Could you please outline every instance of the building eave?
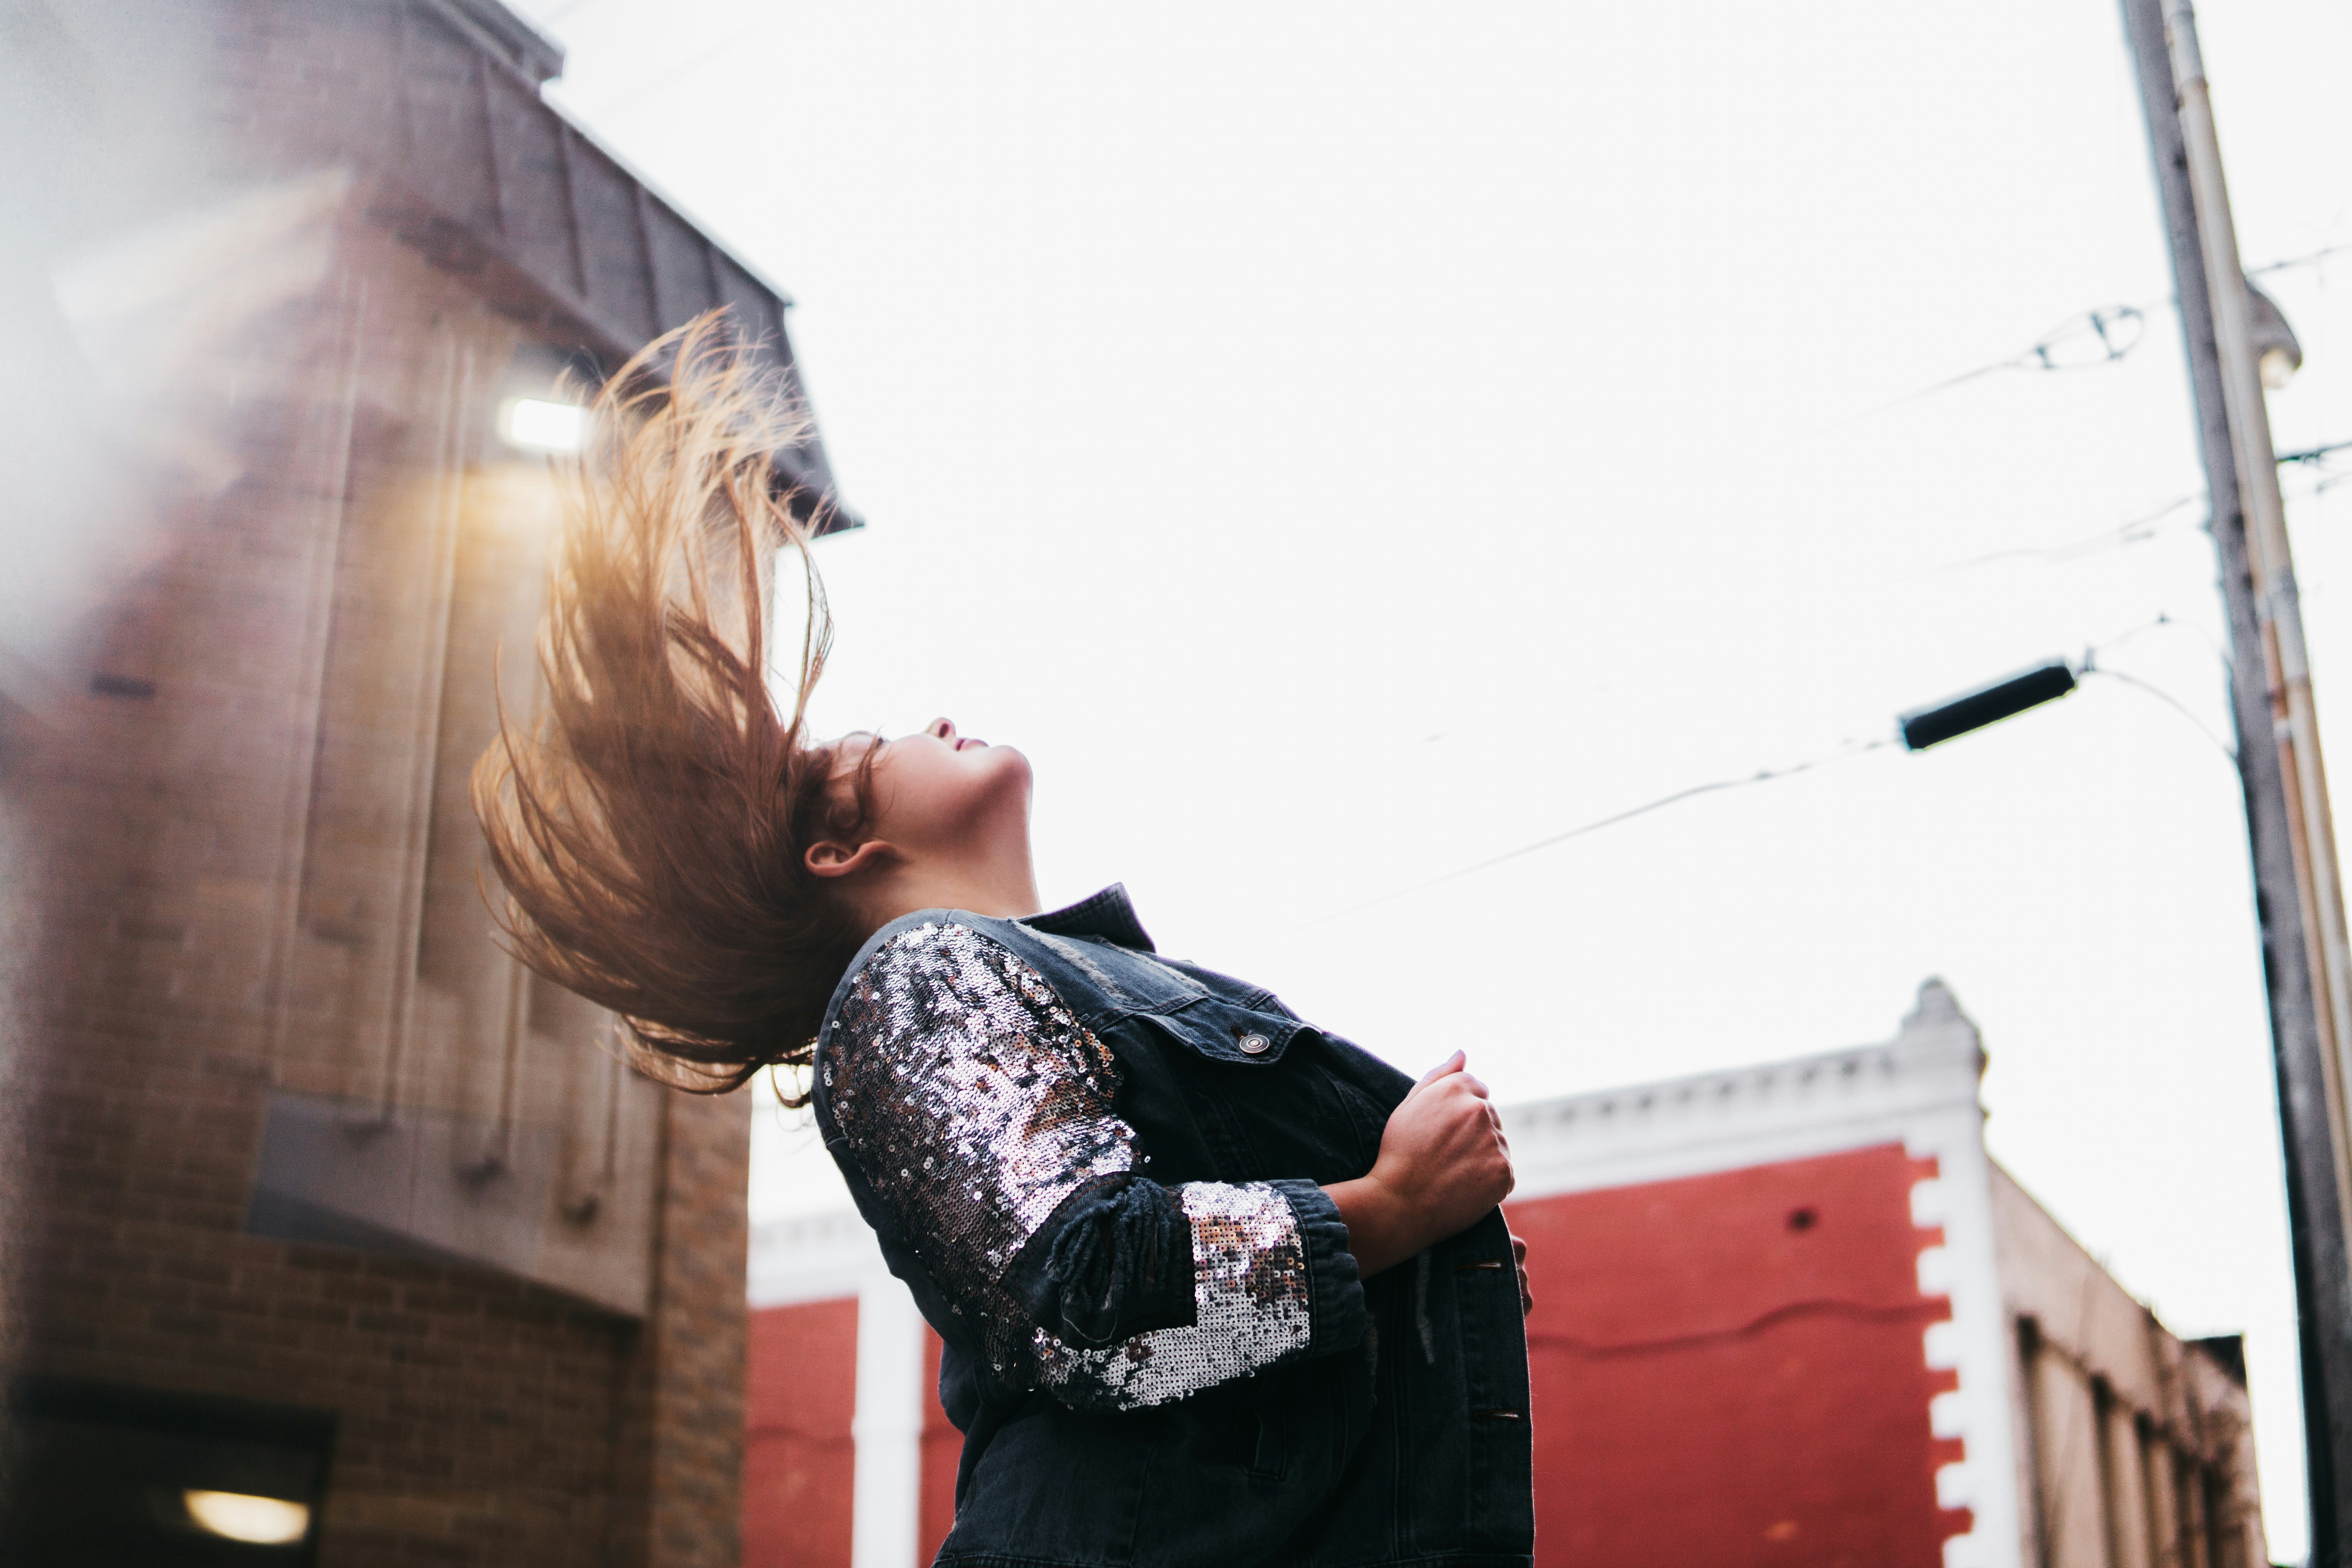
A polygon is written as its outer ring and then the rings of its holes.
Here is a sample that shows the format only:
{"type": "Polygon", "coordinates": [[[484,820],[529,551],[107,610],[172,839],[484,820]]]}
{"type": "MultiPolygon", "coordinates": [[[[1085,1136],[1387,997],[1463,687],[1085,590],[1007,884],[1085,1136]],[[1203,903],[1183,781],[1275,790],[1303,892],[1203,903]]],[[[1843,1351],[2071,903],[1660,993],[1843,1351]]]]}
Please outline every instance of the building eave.
{"type": "MultiPolygon", "coordinates": [[[[794,398],[806,397],[784,320],[790,299],[718,242],[540,94],[541,69],[561,68],[561,52],[492,0],[348,0],[330,16],[305,5],[286,7],[299,24],[333,28],[352,66],[319,91],[266,93],[255,129],[274,159],[294,168],[341,162],[360,171],[362,209],[441,267],[473,279],[494,306],[562,349],[608,371],[657,336],[719,308],[794,398]]],[[[844,505],[819,436],[778,458],[801,513],[824,533],[860,525],[844,505]]]]}

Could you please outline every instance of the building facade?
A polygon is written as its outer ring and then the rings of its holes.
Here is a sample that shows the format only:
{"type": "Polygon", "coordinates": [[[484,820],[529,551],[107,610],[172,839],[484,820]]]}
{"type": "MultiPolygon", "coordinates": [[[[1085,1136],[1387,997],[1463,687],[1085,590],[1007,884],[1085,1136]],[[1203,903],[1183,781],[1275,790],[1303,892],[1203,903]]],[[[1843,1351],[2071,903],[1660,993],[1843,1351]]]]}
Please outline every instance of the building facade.
{"type": "MultiPolygon", "coordinates": [[[[748,1104],[663,1091],[624,1067],[607,1018],[504,957],[484,897],[467,775],[505,712],[528,718],[553,496],[543,450],[514,419],[519,401],[558,405],[659,332],[723,306],[790,389],[797,384],[777,293],[562,118],[540,95],[561,54],[492,0],[52,0],[11,35],[14,177],[42,161],[38,222],[7,238],[10,327],[53,356],[49,403],[12,427],[11,465],[35,500],[0,629],[0,901],[11,937],[5,1353],[10,1375],[3,1562],[273,1562],[730,1564],[738,1556],[748,1104]]],[[[819,446],[779,458],[820,528],[845,524],[819,446]]]]}
{"type": "MultiPolygon", "coordinates": [[[[1985,1153],[1978,1031],[1935,981],[1890,1043],[1731,1072],[1509,1108],[1505,1114],[1520,1176],[1508,1215],[1529,1247],[1538,1563],[1549,1568],[2257,1568],[2265,1563],[2243,1366],[2232,1342],[2185,1344],[2128,1295],[1985,1153]]],[[[951,1523],[958,1438],[931,1392],[939,1349],[853,1213],[763,1226],[753,1237],[744,1538],[750,1568],[898,1568],[928,1561],[951,1523]]]]}

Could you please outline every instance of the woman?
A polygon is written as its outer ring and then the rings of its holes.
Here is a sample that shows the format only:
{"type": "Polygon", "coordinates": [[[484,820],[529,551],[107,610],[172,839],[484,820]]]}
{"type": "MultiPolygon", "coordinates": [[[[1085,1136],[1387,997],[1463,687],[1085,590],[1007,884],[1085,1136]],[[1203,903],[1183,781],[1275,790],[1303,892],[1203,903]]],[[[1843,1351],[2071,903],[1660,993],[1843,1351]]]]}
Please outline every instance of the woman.
{"type": "Polygon", "coordinates": [[[807,1102],[886,1258],[943,1341],[940,1396],[964,1437],[954,1527],[938,1561],[950,1564],[1527,1564],[1532,1542],[1524,1285],[1498,1208],[1513,1180],[1498,1120],[1458,1050],[1416,1083],[1337,1037],[1303,1024],[1268,992],[1156,952],[1118,887],[1042,914],[1029,854],[1030,763],[937,721],[918,735],[812,742],[803,718],[830,631],[803,532],[771,486],[772,455],[795,433],[769,389],[707,319],[632,363],[598,401],[593,450],[574,471],[541,653],[549,705],[532,732],[504,734],[477,770],[477,798],[522,959],[625,1018],[638,1065],[684,1088],[724,1091],[767,1067],[808,1069],[807,1102]],[[797,550],[812,603],[788,717],[769,700],[764,573],[779,544],[797,550]],[[675,353],[667,387],[652,384],[649,355],[675,353]]]}

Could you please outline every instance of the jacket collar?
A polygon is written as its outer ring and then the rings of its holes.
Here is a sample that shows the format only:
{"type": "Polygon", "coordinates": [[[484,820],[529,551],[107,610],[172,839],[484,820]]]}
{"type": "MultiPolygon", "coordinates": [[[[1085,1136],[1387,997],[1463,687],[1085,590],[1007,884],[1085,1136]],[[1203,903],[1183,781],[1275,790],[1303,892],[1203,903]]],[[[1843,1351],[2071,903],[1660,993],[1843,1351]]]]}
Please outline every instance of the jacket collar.
{"type": "Polygon", "coordinates": [[[1020,923],[1051,935],[1102,937],[1118,945],[1154,953],[1157,947],[1139,921],[1122,884],[1115,883],[1083,900],[1057,910],[1023,919],[1020,923]]]}

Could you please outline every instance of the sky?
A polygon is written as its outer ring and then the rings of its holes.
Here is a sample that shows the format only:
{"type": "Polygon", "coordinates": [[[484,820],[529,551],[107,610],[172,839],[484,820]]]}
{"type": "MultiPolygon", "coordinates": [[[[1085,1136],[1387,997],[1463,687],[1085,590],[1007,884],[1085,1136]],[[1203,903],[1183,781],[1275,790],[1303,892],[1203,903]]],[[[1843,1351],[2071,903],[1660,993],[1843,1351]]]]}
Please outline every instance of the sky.
{"type": "MultiPolygon", "coordinates": [[[[795,300],[791,331],[845,497],[869,526],[818,546],[840,633],[814,710],[823,727],[910,730],[937,714],[1033,758],[1039,879],[1049,906],[1123,879],[1162,950],[1271,984],[1300,1013],[1416,1072],[1459,1045],[1507,1103],[1890,1038],[1925,977],[1941,975],[1984,1031],[1992,1152],[2177,1332],[2246,1332],[2273,1554],[2305,1551],[2292,1294],[2265,1016],[2218,644],[2222,624],[2146,142],[2114,0],[1991,0],[1972,7],[1281,5],[930,6],[764,0],[517,0],[571,51],[551,98],[795,300]],[[1925,755],[1881,746],[1895,714],[2050,656],[2094,647],[2116,679],[1925,755]],[[2053,374],[2010,368],[1885,406],[2025,349],[2095,306],[2144,310],[2137,344],[2116,362],[2053,374]],[[1817,771],[1705,796],[1415,892],[1424,882],[1689,785],[1829,758],[1817,771]]],[[[2200,21],[2242,249],[2250,267],[2352,241],[2352,11],[2310,0],[2212,0],[2200,21]]],[[[2285,472],[2324,731],[2352,748],[2352,492],[2309,466],[2285,472]]],[[[2309,356],[2271,410],[2282,451],[2352,437],[2350,253],[2263,275],[2309,356]]],[[[840,1201],[813,1140],[771,1107],[756,1152],[755,1218],[840,1201]]]]}

